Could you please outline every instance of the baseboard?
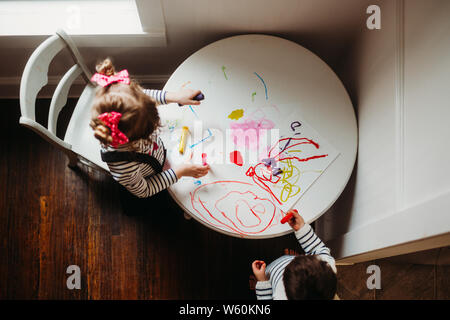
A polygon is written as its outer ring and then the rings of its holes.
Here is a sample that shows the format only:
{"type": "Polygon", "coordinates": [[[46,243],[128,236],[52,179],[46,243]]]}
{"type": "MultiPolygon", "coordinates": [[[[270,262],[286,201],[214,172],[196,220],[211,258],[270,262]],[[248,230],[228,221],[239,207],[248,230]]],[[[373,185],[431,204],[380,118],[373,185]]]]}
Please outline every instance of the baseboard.
{"type": "Polygon", "coordinates": [[[402,210],[382,219],[373,222],[351,231],[326,242],[336,260],[342,263],[355,263],[394,256],[436,248],[450,245],[450,217],[449,213],[450,203],[450,192],[446,192],[436,197],[430,199],[412,207],[402,210]]]}
{"type": "MultiPolygon", "coordinates": [[[[20,85],[21,77],[0,77],[0,99],[19,99],[20,85]]],[[[169,79],[170,75],[139,75],[131,77],[143,86],[148,88],[161,89],[169,79]]],[[[51,98],[56,87],[62,77],[60,76],[49,76],[47,85],[42,88],[38,95],[38,98],[51,98]]],[[[75,80],[69,93],[69,98],[78,98],[85,86],[84,80],[80,77],[75,80]]]]}

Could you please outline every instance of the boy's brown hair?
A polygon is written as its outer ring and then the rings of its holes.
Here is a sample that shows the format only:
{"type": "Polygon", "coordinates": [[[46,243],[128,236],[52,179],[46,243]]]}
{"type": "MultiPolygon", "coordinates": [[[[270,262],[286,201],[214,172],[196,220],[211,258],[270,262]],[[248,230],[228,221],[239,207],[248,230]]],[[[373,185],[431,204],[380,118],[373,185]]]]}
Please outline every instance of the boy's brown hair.
{"type": "Polygon", "coordinates": [[[335,296],[337,284],[337,279],[336,275],[328,263],[319,259],[314,255],[301,255],[294,258],[285,268],[283,276],[283,281],[285,288],[286,295],[289,300],[331,300],[335,296]]]}
{"type": "MultiPolygon", "coordinates": [[[[98,86],[92,108],[92,115],[90,125],[94,131],[94,136],[103,144],[108,145],[112,140],[110,129],[97,117],[102,113],[115,111],[123,114],[118,125],[119,130],[127,136],[130,142],[141,139],[147,139],[160,125],[160,120],[156,105],[156,101],[152,98],[144,93],[141,87],[134,81],[130,79],[130,84],[114,83],[104,87],[98,86]]],[[[109,76],[115,74],[115,69],[110,59],[108,58],[96,65],[97,72],[109,76]]]]}

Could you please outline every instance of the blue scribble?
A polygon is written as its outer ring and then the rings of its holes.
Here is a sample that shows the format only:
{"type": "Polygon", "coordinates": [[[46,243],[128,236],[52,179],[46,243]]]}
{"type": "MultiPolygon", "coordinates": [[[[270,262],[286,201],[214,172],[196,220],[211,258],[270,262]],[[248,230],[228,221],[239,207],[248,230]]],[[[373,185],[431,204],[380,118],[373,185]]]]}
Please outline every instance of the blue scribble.
{"type": "Polygon", "coordinates": [[[190,148],[192,148],[203,142],[211,137],[212,137],[212,132],[209,130],[211,129],[207,129],[209,135],[201,140],[191,145],[190,144],[190,148]]]}
{"type": "MultiPolygon", "coordinates": [[[[212,133],[210,129],[208,127],[207,131],[209,135],[201,140],[191,145],[190,144],[190,148],[192,148],[203,142],[211,137],[212,137],[212,133]]],[[[198,120],[202,120],[200,118],[194,110],[190,104],[189,107],[190,109],[198,120]]]]}
{"type": "Polygon", "coordinates": [[[198,186],[201,185],[201,181],[200,180],[196,180],[195,182],[194,180],[194,185],[198,186]]]}
{"type": "Polygon", "coordinates": [[[200,120],[199,116],[197,114],[194,110],[190,104],[189,106],[190,110],[191,110],[196,117],[196,118],[200,120]]]}
{"type": "Polygon", "coordinates": [[[254,73],[262,82],[264,86],[265,90],[266,101],[267,99],[268,101],[268,92],[267,87],[264,81],[260,75],[258,73],[254,72],[254,73]]]}

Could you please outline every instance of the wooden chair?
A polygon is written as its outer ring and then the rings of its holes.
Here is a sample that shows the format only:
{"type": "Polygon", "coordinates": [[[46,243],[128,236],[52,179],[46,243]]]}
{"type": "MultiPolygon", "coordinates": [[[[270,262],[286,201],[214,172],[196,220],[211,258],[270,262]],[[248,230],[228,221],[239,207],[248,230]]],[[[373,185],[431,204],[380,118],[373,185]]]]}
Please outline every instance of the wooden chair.
{"type": "Polygon", "coordinates": [[[66,153],[69,159],[69,167],[75,167],[79,161],[93,168],[109,172],[107,165],[100,159],[100,146],[98,141],[94,138],[92,130],[89,126],[92,102],[95,95],[95,84],[90,81],[91,75],[72,39],[62,30],[58,30],[55,34],[44,41],[33,53],[27,63],[22,76],[20,88],[20,100],[21,116],[19,122],[37,133],[46,140],[66,153]],[[64,49],[68,49],[75,63],[65,74],[57,85],[50,103],[47,128],[35,121],[35,105],[37,94],[48,82],[48,71],[49,65],[58,52],[64,49]],[[66,104],[69,90],[73,83],[73,81],[81,75],[86,85],[73,111],[63,140],[56,136],[56,132],[59,113],[66,104]]]}

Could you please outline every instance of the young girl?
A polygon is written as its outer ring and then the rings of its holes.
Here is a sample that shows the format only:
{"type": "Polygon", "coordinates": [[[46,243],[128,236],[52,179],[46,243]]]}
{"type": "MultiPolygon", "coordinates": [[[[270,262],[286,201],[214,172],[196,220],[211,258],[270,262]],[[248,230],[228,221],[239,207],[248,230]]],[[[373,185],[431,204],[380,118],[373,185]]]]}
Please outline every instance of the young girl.
{"type": "Polygon", "coordinates": [[[130,193],[139,198],[148,198],[166,189],[183,176],[191,176],[196,178],[206,175],[210,169],[208,165],[185,163],[173,168],[162,170],[165,160],[165,149],[162,141],[158,136],[158,129],[160,125],[160,120],[156,106],[174,102],[184,105],[197,105],[201,102],[192,99],[201,91],[189,89],[182,89],[176,92],[143,89],[135,82],[129,79],[127,69],[116,73],[110,59],[106,59],[96,66],[97,73],[90,79],[99,85],[93,102],[91,124],[94,131],[94,135],[101,143],[102,158],[107,164],[114,179],[127,189],[130,193]]]}

